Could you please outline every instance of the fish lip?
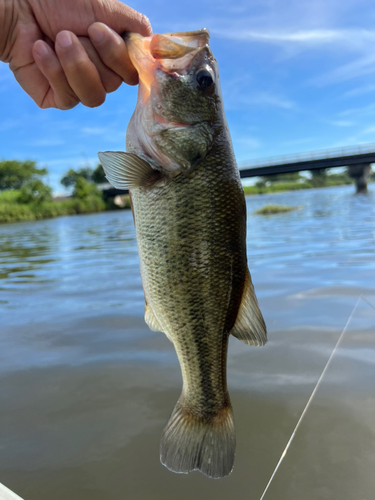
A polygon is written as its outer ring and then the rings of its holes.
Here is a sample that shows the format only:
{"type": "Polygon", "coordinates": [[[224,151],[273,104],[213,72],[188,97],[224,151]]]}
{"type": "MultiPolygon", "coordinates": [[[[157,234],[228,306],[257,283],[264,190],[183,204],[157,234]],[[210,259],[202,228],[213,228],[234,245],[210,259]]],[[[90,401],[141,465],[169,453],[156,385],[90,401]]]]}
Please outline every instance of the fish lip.
{"type": "Polygon", "coordinates": [[[206,35],[209,40],[210,36],[210,32],[208,28],[201,28],[201,29],[183,32],[174,32],[164,33],[165,36],[169,36],[186,37],[190,37],[202,35],[206,35]]]}

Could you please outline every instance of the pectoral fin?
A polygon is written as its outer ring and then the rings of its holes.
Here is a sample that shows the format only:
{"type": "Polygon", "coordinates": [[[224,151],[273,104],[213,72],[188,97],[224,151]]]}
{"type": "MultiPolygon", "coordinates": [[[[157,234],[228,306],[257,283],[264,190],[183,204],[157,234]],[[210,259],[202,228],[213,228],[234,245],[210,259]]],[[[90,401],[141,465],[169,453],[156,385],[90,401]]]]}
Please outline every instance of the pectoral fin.
{"type": "Polygon", "coordinates": [[[161,175],[151,167],[146,161],[134,154],[122,152],[99,152],[98,156],[105,172],[107,178],[112,185],[118,189],[130,189],[138,187],[145,187],[152,184],[161,175]]]}
{"type": "Polygon", "coordinates": [[[267,341],[267,337],[266,326],[261,311],[260,311],[249,271],[247,270],[243,294],[237,317],[234,325],[230,333],[246,344],[258,346],[263,346],[267,341]]]}

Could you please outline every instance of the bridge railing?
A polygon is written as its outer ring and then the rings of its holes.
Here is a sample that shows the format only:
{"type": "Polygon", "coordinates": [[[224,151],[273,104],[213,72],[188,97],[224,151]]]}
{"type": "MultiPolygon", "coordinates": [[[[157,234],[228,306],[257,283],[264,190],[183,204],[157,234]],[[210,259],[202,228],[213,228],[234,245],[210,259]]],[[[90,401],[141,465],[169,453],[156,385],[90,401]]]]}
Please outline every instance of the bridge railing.
{"type": "Polygon", "coordinates": [[[265,158],[244,162],[239,165],[239,169],[252,168],[267,166],[295,163],[334,158],[353,156],[371,153],[375,153],[375,143],[371,144],[367,144],[355,146],[334,148],[289,155],[265,158]]]}

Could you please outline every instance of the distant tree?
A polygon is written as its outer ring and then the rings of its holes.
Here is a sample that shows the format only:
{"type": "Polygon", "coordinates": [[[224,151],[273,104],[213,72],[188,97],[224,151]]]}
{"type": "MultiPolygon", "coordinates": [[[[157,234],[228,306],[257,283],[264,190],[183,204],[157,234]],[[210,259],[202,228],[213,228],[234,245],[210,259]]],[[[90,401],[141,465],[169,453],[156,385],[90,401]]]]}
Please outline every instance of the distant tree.
{"type": "Polygon", "coordinates": [[[327,181],[331,183],[334,182],[338,184],[351,184],[353,183],[353,179],[348,175],[348,168],[345,169],[345,170],[341,172],[337,172],[336,169],[329,169],[328,173],[327,174],[327,181]]]}
{"type": "Polygon", "coordinates": [[[105,177],[105,173],[103,168],[101,164],[99,163],[92,173],[92,181],[97,184],[106,183],[108,182],[107,178],[105,177]]]}
{"type": "Polygon", "coordinates": [[[327,169],[316,169],[314,170],[310,170],[311,176],[311,184],[316,187],[321,187],[325,185],[327,180],[327,169]]]}
{"type": "Polygon", "coordinates": [[[299,172],[288,172],[290,173],[285,173],[275,174],[265,175],[260,178],[266,182],[280,182],[297,181],[302,178],[299,172]]]}
{"type": "Polygon", "coordinates": [[[260,189],[262,189],[266,187],[266,182],[263,178],[262,176],[255,184],[255,186],[259,188],[260,189]]]}
{"type": "Polygon", "coordinates": [[[47,168],[37,168],[35,161],[28,160],[24,161],[12,160],[2,160],[0,163],[0,191],[10,189],[20,189],[26,182],[38,179],[38,177],[43,176],[47,174],[47,168]]]}
{"type": "Polygon", "coordinates": [[[83,200],[91,197],[95,197],[102,198],[102,193],[98,189],[95,184],[92,183],[83,177],[79,176],[76,180],[73,192],[73,197],[83,200]]]}
{"type": "Polygon", "coordinates": [[[78,178],[80,177],[87,180],[88,181],[92,181],[93,171],[90,167],[84,167],[82,168],[77,170],[71,169],[64,175],[60,182],[63,186],[67,187],[71,187],[75,185],[78,178]]]}
{"type": "Polygon", "coordinates": [[[23,203],[40,203],[52,200],[52,189],[48,186],[43,183],[39,178],[34,180],[29,180],[21,187],[20,194],[18,198],[18,202],[23,203]]]}

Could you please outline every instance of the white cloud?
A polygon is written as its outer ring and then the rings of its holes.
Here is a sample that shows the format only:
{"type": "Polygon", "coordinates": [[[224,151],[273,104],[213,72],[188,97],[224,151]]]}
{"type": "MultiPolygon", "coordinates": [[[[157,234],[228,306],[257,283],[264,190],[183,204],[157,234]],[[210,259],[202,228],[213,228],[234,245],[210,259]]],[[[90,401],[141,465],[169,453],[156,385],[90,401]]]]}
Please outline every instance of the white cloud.
{"type": "Polygon", "coordinates": [[[291,44],[295,44],[302,48],[332,45],[339,45],[342,50],[344,46],[351,51],[358,51],[369,50],[369,44],[375,43],[375,31],[360,29],[292,29],[286,30],[272,29],[259,31],[250,29],[244,29],[238,26],[231,26],[223,28],[215,28],[210,31],[218,37],[238,41],[246,41],[253,42],[255,41],[280,45],[291,44]]]}
{"type": "Polygon", "coordinates": [[[277,44],[292,43],[311,45],[320,45],[340,41],[345,38],[342,32],[331,30],[311,30],[285,31],[272,30],[268,31],[238,30],[230,28],[226,29],[213,29],[212,32],[218,37],[232,40],[243,41],[257,41],[277,44]]]}
{"type": "Polygon", "coordinates": [[[31,141],[29,144],[30,146],[39,147],[46,147],[59,146],[65,144],[65,141],[59,138],[43,138],[45,139],[40,139],[31,141]]]}
{"type": "Polygon", "coordinates": [[[256,138],[248,137],[238,137],[234,136],[233,141],[234,145],[239,144],[242,146],[246,146],[247,148],[256,149],[260,147],[261,146],[261,142],[256,138]]]}
{"type": "Polygon", "coordinates": [[[239,85],[233,82],[231,82],[225,86],[231,89],[222,93],[224,94],[225,109],[243,109],[244,106],[271,106],[287,110],[296,109],[297,105],[291,100],[289,98],[271,91],[263,90],[256,90],[248,87],[244,89],[243,84],[239,85]]]}
{"type": "Polygon", "coordinates": [[[291,109],[296,107],[295,103],[289,99],[269,92],[263,91],[259,91],[261,92],[256,92],[248,98],[248,102],[251,104],[264,105],[268,105],[277,107],[285,109],[291,109]]]}
{"type": "Polygon", "coordinates": [[[89,166],[94,167],[99,163],[98,157],[94,157],[86,158],[81,156],[77,157],[71,157],[56,159],[50,159],[52,160],[44,159],[43,162],[49,166],[63,166],[67,168],[78,168],[89,165],[89,166]]]}
{"type": "Polygon", "coordinates": [[[329,123],[335,126],[342,127],[350,127],[355,125],[355,122],[347,120],[332,120],[334,121],[330,121],[329,123]]]}
{"type": "MultiPolygon", "coordinates": [[[[350,147],[354,149],[358,148],[362,148],[362,151],[373,150],[374,146],[375,138],[375,126],[367,126],[357,131],[349,136],[345,137],[333,144],[333,147],[350,147]]],[[[357,150],[360,152],[360,149],[357,150]]]]}
{"type": "Polygon", "coordinates": [[[352,116],[361,117],[375,114],[375,104],[373,103],[363,107],[353,108],[348,109],[343,111],[338,114],[341,117],[348,117],[346,116],[354,117],[352,116]]]}
{"type": "Polygon", "coordinates": [[[7,119],[0,123],[0,131],[3,132],[22,125],[23,121],[19,119],[7,118],[9,119],[7,119]]]}
{"type": "MultiPolygon", "coordinates": [[[[240,42],[259,43],[276,45],[289,56],[295,56],[302,52],[309,50],[315,53],[328,50],[341,58],[345,56],[355,57],[355,59],[332,70],[325,74],[312,78],[309,83],[320,86],[341,82],[364,75],[375,73],[375,57],[374,53],[375,39],[375,30],[355,28],[338,28],[332,29],[288,28],[280,30],[279,28],[254,29],[244,28],[244,19],[221,26],[219,25],[211,30],[217,37],[240,42]]],[[[328,54],[324,53],[322,60],[326,60],[328,54]]]]}
{"type": "Polygon", "coordinates": [[[354,97],[360,95],[362,95],[368,93],[375,92],[375,84],[368,84],[366,85],[357,87],[349,91],[344,92],[342,96],[343,97],[354,97]]]}
{"type": "Polygon", "coordinates": [[[362,131],[363,136],[364,135],[369,134],[375,134],[375,126],[371,126],[366,128],[362,131]]]}
{"type": "Polygon", "coordinates": [[[283,146],[297,146],[301,144],[307,144],[313,142],[314,142],[318,139],[315,137],[306,137],[304,138],[294,139],[292,140],[284,141],[280,144],[283,146]]]}
{"type": "Polygon", "coordinates": [[[375,73],[375,55],[371,53],[371,55],[360,58],[354,61],[347,64],[343,65],[324,75],[315,78],[311,80],[311,84],[312,83],[319,86],[337,83],[345,81],[365,75],[375,73]]]}
{"type": "Polygon", "coordinates": [[[108,129],[106,128],[94,127],[85,127],[80,130],[85,134],[92,135],[103,135],[108,132],[108,129]]]}

